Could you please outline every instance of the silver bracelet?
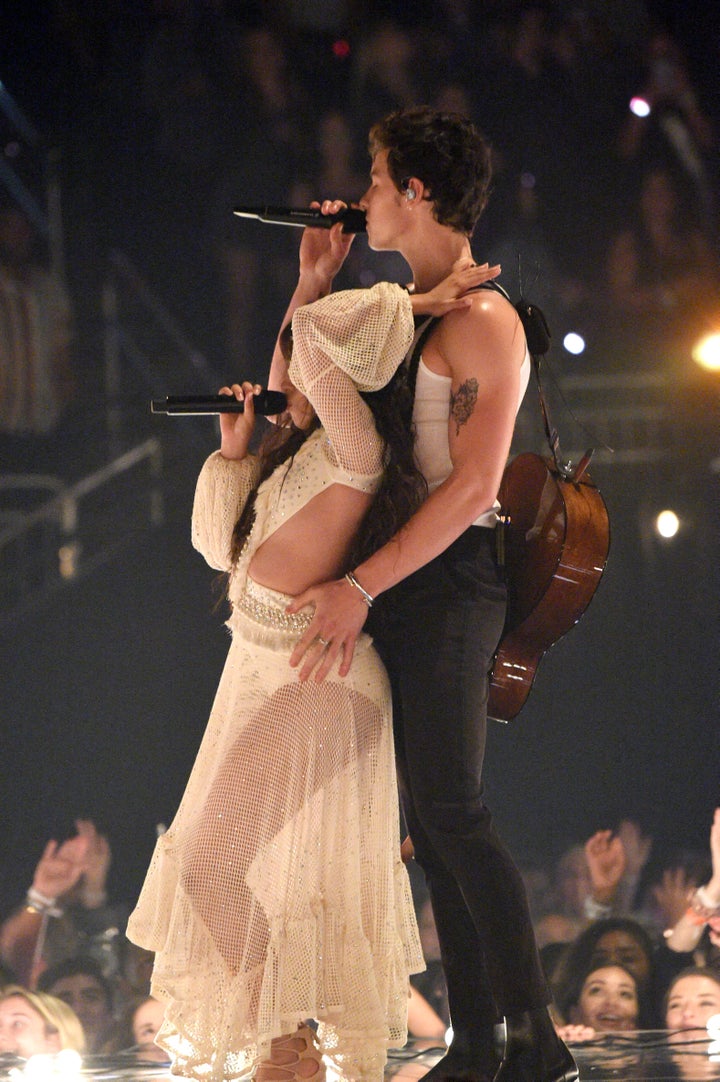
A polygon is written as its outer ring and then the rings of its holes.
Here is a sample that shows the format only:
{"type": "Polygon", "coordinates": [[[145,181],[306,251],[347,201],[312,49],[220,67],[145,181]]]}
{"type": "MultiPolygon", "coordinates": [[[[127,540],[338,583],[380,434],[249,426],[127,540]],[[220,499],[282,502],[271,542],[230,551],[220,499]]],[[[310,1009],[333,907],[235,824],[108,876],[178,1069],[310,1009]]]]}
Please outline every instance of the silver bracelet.
{"type": "Polygon", "coordinates": [[[353,587],[359,591],[368,607],[368,608],[372,607],[374,603],[374,599],[362,586],[357,580],[352,572],[347,572],[345,578],[353,587]]]}
{"type": "Polygon", "coordinates": [[[56,917],[62,916],[63,912],[62,908],[56,906],[56,898],[50,898],[31,886],[27,892],[26,897],[26,909],[41,914],[56,917]]]}

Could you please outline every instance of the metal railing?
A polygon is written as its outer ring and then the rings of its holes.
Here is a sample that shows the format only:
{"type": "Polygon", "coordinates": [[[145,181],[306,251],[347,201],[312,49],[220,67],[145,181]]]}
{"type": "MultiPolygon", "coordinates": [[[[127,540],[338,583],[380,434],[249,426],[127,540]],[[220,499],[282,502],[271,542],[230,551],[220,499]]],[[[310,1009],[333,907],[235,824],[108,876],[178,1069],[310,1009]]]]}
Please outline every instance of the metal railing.
{"type": "Polygon", "coordinates": [[[122,479],[132,484],[135,507],[133,521],[139,527],[151,528],[161,525],[164,519],[162,480],[163,453],[160,439],[150,438],[123,453],[107,464],[72,484],[65,484],[61,479],[44,475],[10,474],[0,476],[0,628],[32,607],[43,604],[60,588],[87,575],[112,557],[128,536],[126,526],[127,502],[118,498],[117,490],[122,479]],[[13,499],[27,499],[30,494],[50,495],[32,509],[17,510],[12,504],[13,499]],[[149,475],[138,480],[129,475],[145,466],[149,475]]]}

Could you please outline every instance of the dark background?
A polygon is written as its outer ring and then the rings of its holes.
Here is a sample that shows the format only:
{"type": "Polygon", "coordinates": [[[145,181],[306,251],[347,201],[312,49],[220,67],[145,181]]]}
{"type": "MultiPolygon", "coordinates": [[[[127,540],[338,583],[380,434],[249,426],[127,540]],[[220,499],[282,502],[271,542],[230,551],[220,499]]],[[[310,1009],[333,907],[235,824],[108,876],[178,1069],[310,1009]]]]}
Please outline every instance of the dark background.
{"type": "MultiPolygon", "coordinates": [[[[596,597],[580,623],[543,659],[529,703],[514,723],[490,726],[486,778],[488,800],[511,846],[522,861],[550,861],[567,845],[631,816],[654,836],[657,859],[682,846],[705,850],[713,808],[720,803],[720,728],[718,711],[720,478],[717,467],[717,382],[697,376],[680,450],[669,461],[621,466],[600,460],[592,472],[609,506],[612,528],[611,557],[596,597]],[[686,508],[691,527],[668,546],[655,541],[648,527],[650,512],[673,500],[686,508]]],[[[137,893],[160,823],[169,824],[179,799],[210,708],[228,642],[213,590],[214,574],[190,547],[189,517],[196,471],[214,444],[213,422],[183,429],[184,421],[145,418],[147,393],[129,409],[126,426],[133,435],[160,434],[166,442],[165,523],[151,531],[118,495],[113,533],[118,548],[84,576],[0,626],[1,755],[0,900],[4,909],[23,895],[47,838],[68,835],[77,816],[92,818],[112,841],[112,894],[131,901],[137,893]]],[[[99,377],[93,366],[98,340],[95,273],[104,250],[125,245],[153,271],[153,250],[141,245],[147,213],[138,179],[115,145],[131,131],[135,153],[143,141],[119,49],[102,54],[115,91],[123,86],[128,108],[115,110],[115,132],[102,129],[83,80],[61,48],[45,5],[19,4],[6,10],[0,43],[0,79],[36,123],[65,139],[74,159],[66,164],[69,254],[84,349],[83,394],[96,395],[99,377]]],[[[649,6],[684,44],[705,103],[717,120],[718,16],[716,4],[662,3],[649,6]]],[[[183,280],[192,283],[196,268],[188,261],[161,283],[191,337],[212,355],[215,342],[192,308],[183,307],[183,280]]],[[[146,8],[119,4],[112,29],[127,50],[142,40],[146,8]]],[[[90,410],[83,426],[84,448],[104,439],[90,410]]],[[[560,424],[581,440],[571,415],[560,405],[560,424]]],[[[74,9],[81,19],[98,15],[90,5],[74,9]]],[[[531,395],[525,410],[538,411],[531,395]]]]}

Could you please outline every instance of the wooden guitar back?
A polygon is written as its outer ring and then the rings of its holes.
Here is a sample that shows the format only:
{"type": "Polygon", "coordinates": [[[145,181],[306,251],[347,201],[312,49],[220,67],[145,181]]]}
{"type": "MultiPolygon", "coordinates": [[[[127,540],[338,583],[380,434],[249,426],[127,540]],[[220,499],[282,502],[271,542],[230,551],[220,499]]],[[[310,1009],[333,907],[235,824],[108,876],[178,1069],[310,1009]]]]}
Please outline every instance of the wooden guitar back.
{"type": "Polygon", "coordinates": [[[605,567],[609,548],[609,520],[604,500],[586,472],[578,483],[563,477],[551,461],[531,452],[515,457],[505,471],[499,495],[503,520],[505,560],[508,589],[508,607],[505,626],[490,676],[488,716],[506,722],[515,717],[529,695],[543,653],[575,625],[591,601],[605,567]]]}

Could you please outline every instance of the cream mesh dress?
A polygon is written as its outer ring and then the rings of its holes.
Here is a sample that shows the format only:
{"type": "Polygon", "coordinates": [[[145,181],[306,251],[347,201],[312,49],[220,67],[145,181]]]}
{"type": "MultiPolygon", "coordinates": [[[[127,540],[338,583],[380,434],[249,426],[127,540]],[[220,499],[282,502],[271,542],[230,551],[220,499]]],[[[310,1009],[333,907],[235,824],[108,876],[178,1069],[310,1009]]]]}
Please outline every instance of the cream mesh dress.
{"type": "MultiPolygon", "coordinates": [[[[254,527],[230,581],[232,640],[207,729],[173,825],[158,841],[141,895],[127,927],[129,939],[156,953],[151,993],[166,1003],[165,1021],[156,1041],[173,1056],[173,1072],[201,1079],[235,1079],[268,1055],[270,1039],[294,1030],[301,1019],[317,1018],[320,1044],[346,1078],[381,1080],[388,1046],[402,1046],[407,1038],[408,975],[424,968],[407,876],[399,851],[399,821],[388,681],[368,636],[360,636],[349,676],[301,684],[288,656],[310,618],[307,613],[285,614],[288,597],[251,581],[246,568],[260,543],[328,484],[341,483],[372,492],[380,480],[382,449],[369,409],[356,391],[384,386],[402,359],[414,335],[409,298],[399,287],[384,283],[369,289],[334,294],[295,312],[292,380],[310,399],[323,422],[289,463],[283,464],[259,487],[254,527]]],[[[192,525],[194,545],[214,568],[230,570],[230,535],[257,476],[258,460],[227,461],[217,452],[207,460],[198,479],[192,525]]]]}

